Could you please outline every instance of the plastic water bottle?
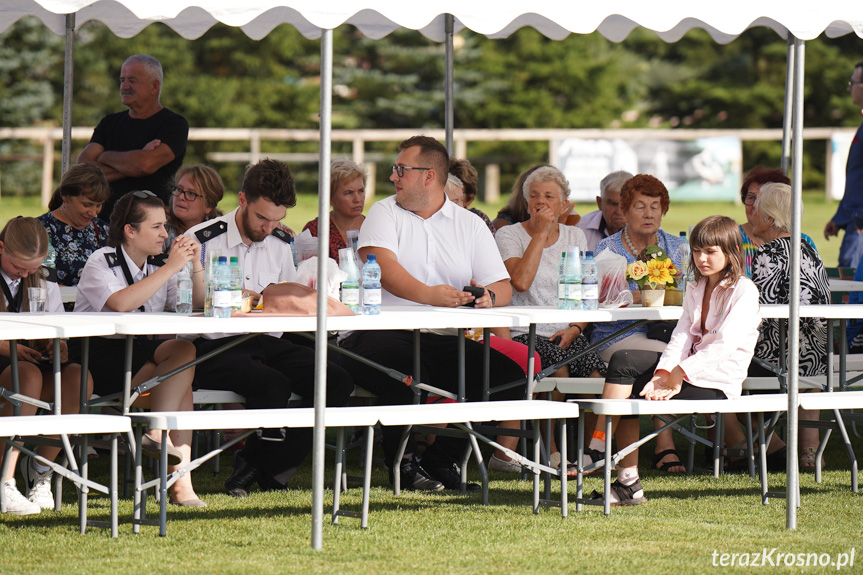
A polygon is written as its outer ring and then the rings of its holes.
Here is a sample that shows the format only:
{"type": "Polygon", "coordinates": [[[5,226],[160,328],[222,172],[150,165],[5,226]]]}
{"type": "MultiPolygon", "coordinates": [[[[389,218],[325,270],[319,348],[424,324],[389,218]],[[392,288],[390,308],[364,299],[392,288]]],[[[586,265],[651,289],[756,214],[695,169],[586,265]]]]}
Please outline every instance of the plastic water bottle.
{"type": "Polygon", "coordinates": [[[341,302],[351,309],[355,313],[361,313],[360,298],[359,271],[354,259],[353,251],[349,248],[343,248],[339,250],[340,268],[349,276],[341,283],[341,302]]]}
{"type": "Polygon", "coordinates": [[[681,272],[682,276],[678,288],[685,293],[687,283],[689,282],[689,268],[691,249],[686,236],[686,232],[680,232],[680,236],[684,241],[681,245],[679,250],[681,257],[681,272]]]}
{"type": "Polygon", "coordinates": [[[189,314],[193,312],[192,293],[191,266],[191,262],[187,262],[177,275],[177,279],[176,302],[175,309],[177,313],[189,314]]]}
{"type": "Polygon", "coordinates": [[[56,266],[56,251],[52,244],[49,241],[48,249],[45,257],[41,265],[47,269],[54,269],[56,266]]]}
{"type": "Polygon", "coordinates": [[[598,267],[593,257],[593,251],[586,251],[585,256],[581,263],[582,269],[582,308],[585,310],[594,310],[598,309],[598,300],[599,288],[598,267]]]}
{"type": "Polygon", "coordinates": [[[562,256],[559,264],[558,285],[558,309],[568,309],[566,276],[566,252],[562,252],[562,256]]]}
{"type": "Polygon", "coordinates": [[[214,317],[213,303],[214,291],[214,274],[219,262],[220,250],[216,249],[212,249],[205,252],[206,259],[205,268],[205,294],[204,313],[205,317],[214,317]]]}
{"type": "Polygon", "coordinates": [[[242,308],[242,299],[243,287],[242,270],[240,269],[237,256],[231,256],[229,266],[231,278],[230,282],[231,292],[231,308],[235,311],[240,311],[242,308]]]}
{"type": "Polygon", "coordinates": [[[221,318],[229,318],[231,315],[231,272],[228,263],[227,257],[221,256],[214,272],[213,279],[214,286],[213,303],[214,317],[221,318]]]}
{"type": "Polygon", "coordinates": [[[362,313],[365,315],[379,315],[381,307],[381,269],[374,254],[368,254],[366,263],[363,267],[362,276],[363,295],[362,296],[362,313]]]}
{"type": "Polygon", "coordinates": [[[582,272],[578,246],[573,246],[569,248],[566,258],[565,268],[567,295],[567,309],[576,310],[582,309],[582,272]]]}

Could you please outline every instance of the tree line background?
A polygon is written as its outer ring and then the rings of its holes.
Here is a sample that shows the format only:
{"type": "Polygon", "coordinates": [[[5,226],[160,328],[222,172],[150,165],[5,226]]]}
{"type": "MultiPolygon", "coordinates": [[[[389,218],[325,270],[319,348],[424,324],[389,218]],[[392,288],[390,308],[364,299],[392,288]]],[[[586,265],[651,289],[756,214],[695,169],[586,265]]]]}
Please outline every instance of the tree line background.
{"type": "MultiPolygon", "coordinates": [[[[622,43],[613,43],[598,35],[571,35],[562,41],[552,41],[527,27],[503,40],[490,40],[464,29],[455,40],[455,127],[460,128],[781,128],[783,117],[786,43],[769,29],[752,29],[728,45],[718,45],[704,31],[694,30],[677,43],[668,44],[638,28],[622,43]]],[[[192,127],[318,128],[320,43],[303,38],[291,25],[281,25],[260,41],[249,40],[238,28],[216,25],[197,40],[184,40],[163,24],[153,24],[132,39],[118,38],[99,22],[89,22],[77,33],[75,50],[73,126],[93,126],[107,113],[122,110],[118,90],[119,69],[126,56],[143,51],[159,58],[165,71],[162,104],[184,115],[192,127]]],[[[444,47],[412,31],[398,31],[380,40],[367,39],[351,26],[342,26],[334,32],[333,128],[444,128],[444,47]]],[[[58,126],[62,124],[63,38],[50,32],[35,18],[23,18],[0,35],[0,126],[58,126]]],[[[806,43],[805,126],[856,126],[862,120],[845,89],[855,63],[863,59],[863,42],[853,34],[837,39],[819,39],[806,43]]],[[[467,156],[479,164],[491,160],[501,164],[501,186],[507,188],[524,167],[547,158],[547,146],[542,142],[469,143],[467,156]]],[[[37,143],[0,141],[0,188],[5,196],[38,194],[40,172],[39,162],[12,162],[8,160],[42,153],[37,143]]],[[[825,142],[806,142],[803,182],[806,189],[824,189],[825,142]]],[[[779,167],[780,146],[773,142],[745,142],[744,167],[762,164],[779,167]]],[[[205,162],[208,151],[246,151],[244,143],[189,142],[186,163],[205,162]]],[[[317,152],[316,143],[266,143],[265,152],[317,152]]],[[[240,181],[243,167],[237,164],[217,165],[230,191],[240,181]]],[[[312,194],[316,189],[316,170],[299,170],[298,190],[312,194]]],[[[393,152],[392,144],[367,144],[367,151],[393,152]]],[[[348,144],[334,143],[334,154],[349,153],[348,144]]],[[[75,143],[74,158],[85,144],[75,143]]],[[[389,171],[378,170],[382,181],[389,171]]]]}

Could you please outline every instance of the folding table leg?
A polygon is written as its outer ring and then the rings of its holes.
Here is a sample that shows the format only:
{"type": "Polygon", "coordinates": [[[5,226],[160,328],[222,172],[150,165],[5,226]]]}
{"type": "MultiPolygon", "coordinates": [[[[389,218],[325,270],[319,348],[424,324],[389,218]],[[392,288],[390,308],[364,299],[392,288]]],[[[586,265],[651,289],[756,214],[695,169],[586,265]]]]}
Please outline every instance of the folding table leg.
{"type": "MultiPolygon", "coordinates": [[[[79,521],[79,530],[82,535],[86,532],[88,508],[88,488],[86,483],[82,483],[78,489],[79,521]]],[[[88,442],[86,434],[82,436],[80,474],[82,478],[87,479],[89,464],[88,465],[87,448],[88,442]]]]}
{"type": "Polygon", "coordinates": [[[331,523],[338,524],[340,504],[340,497],[342,490],[342,472],[344,464],[345,444],[344,436],[346,430],[342,428],[337,431],[336,455],[335,462],[333,496],[333,506],[331,523]]]}
{"type": "Polygon", "coordinates": [[[838,409],[833,409],[836,422],[844,443],[851,467],[851,489],[853,493],[857,493],[858,489],[858,466],[855,453],[854,452],[840,412],[838,409]]]}
{"type": "MultiPolygon", "coordinates": [[[[540,461],[540,455],[541,451],[540,447],[540,433],[539,420],[533,420],[533,455],[532,459],[535,461],[540,461]]],[[[537,471],[533,471],[533,504],[534,514],[539,513],[540,501],[539,487],[540,475],[537,471]]]]}
{"type": "Polygon", "coordinates": [[[568,453],[567,446],[567,427],[566,418],[561,418],[559,425],[560,431],[560,439],[558,447],[562,456],[560,460],[561,494],[561,514],[564,518],[568,516],[568,505],[567,476],[568,470],[566,453],[568,453]]]}
{"type": "Polygon", "coordinates": [[[367,426],[365,436],[365,457],[363,491],[362,501],[361,522],[361,529],[368,529],[368,523],[369,503],[371,479],[373,455],[374,431],[374,426],[367,426]]]}
{"type": "MultiPolygon", "coordinates": [[[[488,505],[488,476],[486,467],[476,437],[472,434],[468,434],[468,439],[472,448],[481,476],[482,487],[481,498],[481,505],[488,505]]],[[[471,423],[467,422],[465,426],[472,429],[471,423]]]]}
{"type": "Polygon", "coordinates": [[[762,502],[765,506],[769,503],[767,479],[766,466],[766,441],[764,431],[764,414],[760,411],[758,414],[758,437],[759,445],[760,477],[762,497],[762,502]]]}
{"type": "Polygon", "coordinates": [[[577,467],[576,486],[576,511],[580,512],[583,508],[582,500],[583,496],[583,466],[584,444],[584,419],[580,410],[577,422],[576,466],[577,467]]]}
{"type": "Polygon", "coordinates": [[[606,436],[605,440],[606,444],[605,454],[606,456],[603,469],[604,473],[603,508],[605,516],[610,515],[610,493],[612,462],[612,448],[611,444],[612,434],[612,417],[607,414],[605,418],[606,436]]]}
{"type": "MultiPolygon", "coordinates": [[[[118,434],[112,434],[111,438],[110,473],[110,503],[111,525],[111,534],[114,539],[118,537],[118,451],[118,434]]],[[[86,461],[86,450],[83,457],[86,461]]]]}
{"type": "MultiPolygon", "coordinates": [[[[146,507],[146,492],[142,493],[141,486],[143,482],[142,457],[142,452],[140,448],[141,442],[142,430],[141,426],[136,426],[134,438],[130,437],[130,447],[132,448],[134,456],[134,477],[133,510],[133,533],[139,533],[141,524],[145,517],[146,507]]],[[[128,462],[128,455],[126,459],[128,462]]]]}
{"type": "Polygon", "coordinates": [[[167,508],[168,499],[167,484],[167,456],[168,434],[168,430],[162,430],[159,468],[160,478],[160,510],[159,525],[160,531],[159,535],[163,537],[166,536],[167,508]]]}

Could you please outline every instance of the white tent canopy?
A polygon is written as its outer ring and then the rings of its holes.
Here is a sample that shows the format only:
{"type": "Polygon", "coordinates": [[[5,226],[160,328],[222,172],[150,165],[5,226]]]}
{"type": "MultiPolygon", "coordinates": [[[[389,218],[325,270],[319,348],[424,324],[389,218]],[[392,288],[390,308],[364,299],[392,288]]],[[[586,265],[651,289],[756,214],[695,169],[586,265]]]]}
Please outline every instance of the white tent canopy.
{"type": "Polygon", "coordinates": [[[290,24],[308,38],[319,38],[322,30],[350,23],[370,38],[380,38],[399,28],[416,29],[434,41],[444,41],[444,14],[454,15],[454,31],[466,28],[492,38],[506,37],[522,27],[533,27],[549,38],[559,40],[571,33],[586,34],[597,31],[609,40],[622,41],[636,27],[648,28],[667,42],[676,42],[692,28],[704,28],[718,43],[728,43],[751,27],[769,27],[785,38],[790,33],[800,40],[810,40],[819,36],[838,37],[852,32],[863,38],[863,4],[841,0],[790,4],[776,0],[716,2],[710,3],[687,0],[661,0],[649,3],[638,0],[607,2],[536,0],[532,2],[443,0],[424,5],[393,0],[251,0],[240,2],[232,0],[5,0],[0,7],[0,30],[4,30],[22,16],[34,15],[57,34],[65,34],[65,14],[76,13],[76,28],[90,20],[100,20],[119,37],[132,37],[153,22],[162,22],[187,39],[197,38],[218,22],[240,28],[252,39],[261,39],[279,24],[290,24]]]}
{"type": "MultiPolygon", "coordinates": [[[[841,0],[791,4],[774,0],[731,0],[723,3],[686,0],[658,0],[649,4],[641,0],[619,0],[613,3],[582,0],[534,0],[530,4],[508,0],[441,0],[427,5],[391,0],[45,0],[1,0],[0,5],[0,32],[24,16],[36,16],[56,34],[67,35],[64,116],[64,165],[68,160],[68,124],[71,108],[72,34],[66,34],[93,19],[104,23],[118,37],[132,37],[151,23],[162,22],[187,40],[200,37],[217,22],[242,29],[251,39],[262,39],[279,24],[290,24],[309,39],[322,38],[321,137],[319,176],[320,225],[323,230],[329,227],[329,177],[331,110],[332,30],[348,23],[370,38],[380,38],[399,28],[416,29],[431,40],[448,42],[448,84],[451,88],[451,34],[465,28],[491,38],[504,38],[523,27],[532,27],[550,39],[559,40],[571,33],[586,34],[597,32],[612,41],[621,42],[637,27],[647,28],[667,42],[677,42],[692,28],[705,29],[717,43],[729,43],[749,28],[767,26],[789,42],[789,72],[787,86],[785,134],[794,125],[793,175],[802,172],[802,110],[804,42],[825,35],[832,38],[854,33],[863,39],[863,3],[841,0]]],[[[792,264],[789,345],[788,481],[786,489],[787,527],[795,528],[798,487],[796,451],[797,413],[796,409],[798,352],[799,253],[801,200],[800,177],[793,178],[792,237],[792,264]]],[[[321,547],[323,472],[323,411],[317,412],[313,469],[312,547],[321,547]]],[[[326,355],[326,318],[319,315],[317,333],[316,410],[323,410],[326,355]]],[[[318,312],[326,308],[324,292],[319,293],[318,312]]],[[[452,130],[450,90],[447,129],[452,130]]],[[[319,237],[319,250],[326,251],[326,236],[319,237]]],[[[320,260],[319,274],[324,275],[324,260],[320,260]]],[[[783,154],[787,154],[787,138],[783,143],[783,154]]]]}

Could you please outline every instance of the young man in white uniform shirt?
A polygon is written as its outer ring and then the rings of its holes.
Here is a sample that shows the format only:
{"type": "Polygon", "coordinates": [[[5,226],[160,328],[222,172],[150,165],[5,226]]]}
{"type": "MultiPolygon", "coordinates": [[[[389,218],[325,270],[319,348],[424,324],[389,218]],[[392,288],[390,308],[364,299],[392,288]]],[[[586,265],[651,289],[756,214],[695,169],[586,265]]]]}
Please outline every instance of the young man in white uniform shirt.
{"type": "MultiPolygon", "coordinates": [[[[261,293],[268,284],[293,280],[295,271],[287,234],[277,226],[289,208],[296,204],[293,179],[286,164],[272,160],[264,160],[247,171],[239,198],[239,207],[225,216],[209,220],[190,229],[186,234],[198,240],[202,246],[202,258],[205,262],[207,252],[217,249],[223,257],[238,256],[243,275],[243,289],[261,293]]],[[[245,396],[247,409],[285,408],[293,391],[302,396],[302,407],[313,407],[315,358],[313,348],[280,338],[281,333],[258,335],[197,366],[196,379],[200,387],[230,390],[245,396]]],[[[227,493],[244,498],[256,480],[263,490],[285,489],[288,481],[312,448],[312,431],[308,429],[287,429],[283,441],[266,441],[253,434],[247,439],[245,448],[238,453],[233,474],[225,481],[227,493]]],[[[349,374],[331,361],[327,367],[327,406],[344,406],[353,390],[353,383],[349,374]]],[[[238,334],[205,334],[194,342],[200,356],[225,344],[238,334]]],[[[266,434],[280,436],[277,430],[266,434]]]]}
{"type": "MultiPolygon", "coordinates": [[[[396,193],[372,206],[360,231],[359,250],[362,257],[375,253],[382,270],[382,305],[426,305],[457,307],[473,302],[475,297],[461,289],[465,285],[485,286],[485,293],[474,301],[477,308],[508,305],[512,294],[508,275],[491,234],[479,218],[448,200],[445,195],[449,159],[446,149],[433,138],[418,136],[402,142],[392,177],[396,193]]],[[[414,444],[409,443],[405,458],[399,463],[403,488],[423,490],[456,489],[460,486],[460,472],[454,462],[459,459],[466,443],[439,435],[423,456],[422,467],[413,458],[414,444]]],[[[345,338],[342,346],[371,360],[406,373],[413,373],[413,333],[409,331],[358,331],[345,338]]],[[[457,391],[457,336],[423,333],[421,337],[422,382],[452,391],[457,391]]],[[[353,375],[356,384],[375,394],[380,404],[412,404],[413,390],[368,366],[346,359],[342,363],[353,375]]],[[[483,345],[467,340],[466,345],[466,394],[469,401],[482,400],[483,345]]],[[[524,379],[524,372],[514,361],[491,349],[490,378],[492,386],[524,379]]],[[[386,426],[383,430],[385,462],[391,470],[403,428],[386,426]]],[[[524,388],[516,387],[491,396],[492,400],[523,399],[524,388]]]]}

